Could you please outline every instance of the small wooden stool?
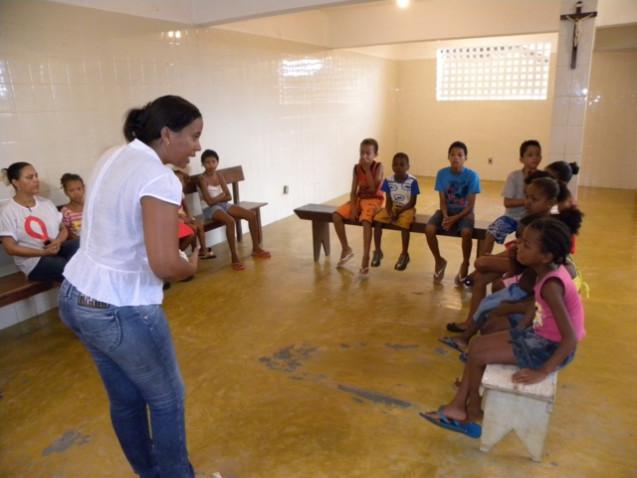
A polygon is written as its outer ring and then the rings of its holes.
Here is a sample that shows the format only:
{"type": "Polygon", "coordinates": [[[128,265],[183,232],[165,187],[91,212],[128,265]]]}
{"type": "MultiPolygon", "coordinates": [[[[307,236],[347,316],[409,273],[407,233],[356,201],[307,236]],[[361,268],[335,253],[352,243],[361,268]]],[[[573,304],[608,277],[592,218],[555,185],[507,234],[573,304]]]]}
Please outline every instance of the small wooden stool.
{"type": "Polygon", "coordinates": [[[487,366],[482,381],[481,388],[484,400],[484,414],[480,450],[486,453],[507,434],[514,430],[529,452],[533,461],[540,462],[542,457],[545,437],[556,394],[557,372],[550,374],[546,379],[539,383],[531,385],[513,384],[512,375],[519,370],[517,366],[492,364],[487,366]]]}

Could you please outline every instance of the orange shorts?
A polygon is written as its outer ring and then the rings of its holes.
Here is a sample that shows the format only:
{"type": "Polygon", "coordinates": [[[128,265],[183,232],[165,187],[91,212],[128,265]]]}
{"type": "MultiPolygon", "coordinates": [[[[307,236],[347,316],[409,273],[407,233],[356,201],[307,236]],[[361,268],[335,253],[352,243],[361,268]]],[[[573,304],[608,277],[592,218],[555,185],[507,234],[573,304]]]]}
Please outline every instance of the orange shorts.
{"type": "MultiPolygon", "coordinates": [[[[359,222],[367,221],[372,222],[377,212],[383,207],[384,203],[383,199],[377,199],[374,198],[370,199],[359,199],[359,214],[357,218],[359,222]]],[[[336,213],[346,219],[350,219],[352,208],[351,202],[347,202],[337,209],[336,213]]]]}

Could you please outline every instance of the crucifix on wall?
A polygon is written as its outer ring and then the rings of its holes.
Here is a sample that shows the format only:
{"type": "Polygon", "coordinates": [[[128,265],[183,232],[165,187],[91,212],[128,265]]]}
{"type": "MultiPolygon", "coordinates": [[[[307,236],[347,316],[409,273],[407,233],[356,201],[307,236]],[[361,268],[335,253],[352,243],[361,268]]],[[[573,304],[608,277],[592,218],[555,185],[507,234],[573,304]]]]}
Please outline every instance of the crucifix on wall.
{"type": "Polygon", "coordinates": [[[564,20],[573,22],[573,34],[571,58],[571,64],[570,62],[571,69],[575,69],[577,64],[577,54],[581,32],[580,31],[580,21],[587,19],[597,17],[597,12],[582,12],[583,6],[583,1],[578,1],[575,5],[576,13],[561,15],[560,20],[564,21],[564,20]]]}

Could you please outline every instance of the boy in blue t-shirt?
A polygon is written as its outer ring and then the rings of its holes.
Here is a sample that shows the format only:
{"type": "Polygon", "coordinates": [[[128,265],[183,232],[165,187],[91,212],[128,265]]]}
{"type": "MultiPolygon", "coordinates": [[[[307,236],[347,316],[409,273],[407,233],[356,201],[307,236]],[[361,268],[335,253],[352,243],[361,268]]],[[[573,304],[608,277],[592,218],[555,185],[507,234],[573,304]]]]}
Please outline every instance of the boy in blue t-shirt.
{"type": "Polygon", "coordinates": [[[440,229],[462,237],[463,262],[455,279],[456,284],[460,285],[467,277],[472,247],[472,233],[474,225],[474,209],[476,194],[480,192],[480,181],[477,173],[464,166],[468,153],[466,145],[459,141],[451,143],[448,152],[450,166],[439,170],[436,177],[435,190],[439,192],[440,202],[440,208],[430,219],[426,227],[427,242],[435,260],[434,282],[441,282],[446,271],[447,262],[440,254],[436,233],[440,229]]]}
{"type": "Polygon", "coordinates": [[[414,220],[416,212],[415,208],[417,196],[420,192],[417,179],[408,173],[409,167],[409,158],[406,153],[399,152],[394,155],[392,165],[394,175],[384,180],[381,189],[385,194],[386,201],[385,206],[374,216],[374,235],[375,249],[371,263],[372,267],[378,267],[383,257],[381,246],[382,228],[381,224],[393,224],[401,228],[402,240],[402,252],[394,268],[401,271],[405,269],[410,260],[408,252],[410,233],[410,228],[414,220]]]}

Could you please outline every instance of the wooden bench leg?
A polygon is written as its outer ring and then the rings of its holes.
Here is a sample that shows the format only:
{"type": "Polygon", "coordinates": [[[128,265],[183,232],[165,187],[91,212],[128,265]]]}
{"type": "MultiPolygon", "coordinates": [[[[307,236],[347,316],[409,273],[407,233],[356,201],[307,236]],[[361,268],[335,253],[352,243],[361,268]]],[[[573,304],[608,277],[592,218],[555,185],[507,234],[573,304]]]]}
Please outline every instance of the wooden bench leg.
{"type": "Polygon", "coordinates": [[[506,435],[511,431],[515,432],[526,447],[533,461],[540,462],[542,458],[545,438],[548,430],[549,420],[552,409],[552,404],[535,398],[496,390],[486,390],[485,394],[484,415],[482,426],[482,431],[480,451],[487,452],[506,435]]]}
{"type": "Polygon", "coordinates": [[[263,241],[262,226],[261,220],[260,209],[258,209],[254,212],[256,212],[257,230],[257,235],[259,244],[261,245],[263,241]]]}
{"type": "Polygon", "coordinates": [[[236,238],[238,242],[242,242],[242,228],[241,219],[237,218],[235,221],[236,227],[236,238]]]}
{"type": "Polygon", "coordinates": [[[330,256],[330,244],[329,223],[322,221],[312,221],[313,250],[314,256],[314,261],[317,262],[320,257],[321,245],[323,248],[324,252],[326,256],[330,256]]]}

